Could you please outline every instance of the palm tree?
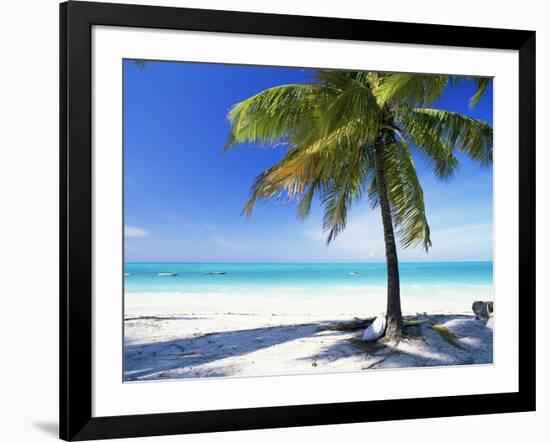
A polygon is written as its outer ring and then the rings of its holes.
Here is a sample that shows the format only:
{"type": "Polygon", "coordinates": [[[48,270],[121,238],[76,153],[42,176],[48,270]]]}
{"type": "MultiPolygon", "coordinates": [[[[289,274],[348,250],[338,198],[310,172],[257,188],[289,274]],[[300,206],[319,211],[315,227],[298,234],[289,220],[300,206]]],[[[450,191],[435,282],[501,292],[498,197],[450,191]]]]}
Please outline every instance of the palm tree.
{"type": "MultiPolygon", "coordinates": [[[[324,210],[323,222],[328,244],[344,229],[352,203],[368,200],[373,208],[380,207],[384,234],[387,276],[386,338],[399,339],[403,331],[397,251],[395,233],[400,237],[402,248],[421,246],[427,251],[431,244],[422,188],[417,175],[412,153],[428,162],[437,177],[445,181],[454,175],[459,165],[455,152],[463,152],[479,165],[492,164],[492,129],[487,123],[458,113],[430,108],[448,84],[465,80],[457,77],[412,74],[319,70],[310,84],[290,84],[267,89],[235,105],[228,114],[231,130],[226,150],[243,143],[257,142],[267,147],[286,146],[287,152],[282,160],[259,175],[251,187],[251,196],[243,211],[249,217],[257,201],[278,198],[298,201],[298,215],[301,219],[309,214],[314,195],[318,195],[324,210]]],[[[477,91],[470,101],[476,105],[491,80],[476,77],[477,91]]]]}

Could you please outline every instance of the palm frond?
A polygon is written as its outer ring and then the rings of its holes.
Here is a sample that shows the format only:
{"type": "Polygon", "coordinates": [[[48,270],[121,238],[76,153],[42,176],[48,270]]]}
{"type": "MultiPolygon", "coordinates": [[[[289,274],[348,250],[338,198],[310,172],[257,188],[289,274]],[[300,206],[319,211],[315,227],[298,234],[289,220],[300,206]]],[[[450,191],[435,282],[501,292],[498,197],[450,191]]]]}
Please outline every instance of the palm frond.
{"type": "Polygon", "coordinates": [[[414,247],[421,244],[426,251],[431,246],[430,229],[427,221],[423,191],[416,172],[416,168],[407,143],[400,141],[386,146],[384,160],[386,184],[392,212],[392,217],[403,248],[414,247]]]}
{"type": "Polygon", "coordinates": [[[275,165],[267,169],[257,176],[251,188],[250,197],[243,210],[243,214],[249,217],[252,213],[255,205],[258,201],[272,199],[270,198],[291,199],[303,193],[310,180],[308,178],[305,173],[307,164],[296,162],[293,154],[289,153],[284,159],[275,165]]]}
{"type": "Polygon", "coordinates": [[[410,140],[420,155],[431,167],[434,174],[439,178],[443,180],[447,180],[455,174],[459,167],[459,162],[453,152],[452,148],[441,134],[436,131],[430,130],[426,130],[425,126],[418,124],[414,116],[408,112],[401,118],[402,129],[393,128],[396,134],[403,140],[410,140]]]}
{"type": "Polygon", "coordinates": [[[299,130],[301,124],[310,116],[311,110],[315,103],[314,96],[319,86],[307,84],[291,84],[271,88],[263,91],[235,105],[228,114],[228,119],[231,125],[231,133],[224,149],[229,149],[240,143],[249,142],[259,142],[268,145],[286,141],[294,132],[299,130]]]}
{"type": "Polygon", "coordinates": [[[477,106],[482,98],[491,82],[492,78],[477,77],[475,80],[477,88],[475,94],[471,98],[469,104],[472,108],[477,106]]]}
{"type": "Polygon", "coordinates": [[[315,125],[309,133],[310,139],[299,139],[295,141],[311,145],[312,136],[320,138],[325,137],[351,122],[361,120],[360,131],[356,131],[356,136],[365,143],[372,139],[379,130],[381,111],[376,99],[371,90],[369,82],[369,73],[364,72],[320,70],[315,77],[320,90],[316,97],[316,117],[315,125]]]}
{"type": "Polygon", "coordinates": [[[318,191],[321,183],[321,179],[314,179],[309,185],[309,186],[303,197],[298,205],[298,210],[297,214],[299,219],[303,219],[307,217],[310,212],[313,199],[315,192],[318,191]]]}
{"type": "Polygon", "coordinates": [[[324,231],[328,233],[326,243],[328,244],[336,238],[345,228],[349,211],[353,202],[361,199],[364,193],[364,186],[369,176],[373,174],[374,167],[369,158],[365,153],[369,147],[364,148],[356,150],[355,154],[345,159],[336,173],[332,175],[328,181],[323,187],[322,192],[323,196],[322,201],[324,208],[323,227],[324,231]]]}
{"type": "Polygon", "coordinates": [[[364,144],[359,144],[353,134],[357,124],[350,123],[324,138],[315,140],[312,145],[295,148],[289,151],[281,161],[258,176],[251,190],[251,196],[243,212],[250,215],[256,202],[276,197],[285,201],[301,199],[298,208],[298,217],[303,218],[309,214],[312,200],[315,192],[319,192],[324,199],[328,192],[335,192],[334,186],[349,186],[347,179],[356,175],[365,176],[373,171],[373,163],[369,159],[368,150],[364,144]]]}
{"type": "Polygon", "coordinates": [[[489,85],[491,84],[492,78],[485,77],[465,76],[450,76],[449,78],[450,84],[455,85],[465,82],[475,82],[476,88],[474,95],[470,98],[469,103],[470,108],[473,108],[477,106],[485,93],[489,85]]]}
{"type": "Polygon", "coordinates": [[[466,154],[475,162],[480,165],[487,165],[492,163],[493,153],[493,130],[488,123],[454,112],[435,109],[425,108],[421,109],[413,109],[410,116],[406,118],[408,122],[408,134],[416,134],[420,145],[424,143],[426,147],[434,146],[429,139],[441,139],[451,151],[455,149],[466,154]]]}
{"type": "Polygon", "coordinates": [[[346,123],[337,128],[332,132],[324,136],[320,136],[318,131],[314,129],[307,133],[304,138],[298,141],[295,139],[293,151],[297,159],[307,157],[316,159],[316,164],[315,173],[321,178],[325,180],[331,175],[346,156],[352,155],[366,144],[363,137],[364,136],[362,119],[358,118],[346,123]]]}
{"type": "Polygon", "coordinates": [[[318,122],[322,136],[326,136],[340,128],[343,124],[360,119],[361,122],[359,135],[363,142],[368,142],[373,139],[378,132],[380,121],[380,111],[376,99],[370,90],[358,82],[355,85],[344,90],[330,100],[325,100],[329,104],[319,110],[320,114],[318,122]]]}
{"type": "Polygon", "coordinates": [[[373,92],[381,105],[392,105],[400,107],[405,107],[428,106],[437,100],[442,94],[448,82],[449,77],[440,75],[429,75],[398,73],[384,74],[380,86],[373,92]]]}

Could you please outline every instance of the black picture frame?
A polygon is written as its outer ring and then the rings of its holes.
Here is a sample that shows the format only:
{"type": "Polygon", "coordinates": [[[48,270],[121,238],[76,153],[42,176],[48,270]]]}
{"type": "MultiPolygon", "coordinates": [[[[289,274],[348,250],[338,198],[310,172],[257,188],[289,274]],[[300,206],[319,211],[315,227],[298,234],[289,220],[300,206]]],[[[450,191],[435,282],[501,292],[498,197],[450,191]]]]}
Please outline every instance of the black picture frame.
{"type": "Polygon", "coordinates": [[[70,1],[60,5],[60,391],[60,438],[67,440],[82,440],[316,425],[526,411],[535,411],[535,32],[531,31],[420,24],[175,8],[70,1]],[[519,292],[519,392],[505,393],[357,402],[122,416],[92,417],[92,138],[91,30],[94,25],[285,36],[516,50],[519,54],[519,292]]]}

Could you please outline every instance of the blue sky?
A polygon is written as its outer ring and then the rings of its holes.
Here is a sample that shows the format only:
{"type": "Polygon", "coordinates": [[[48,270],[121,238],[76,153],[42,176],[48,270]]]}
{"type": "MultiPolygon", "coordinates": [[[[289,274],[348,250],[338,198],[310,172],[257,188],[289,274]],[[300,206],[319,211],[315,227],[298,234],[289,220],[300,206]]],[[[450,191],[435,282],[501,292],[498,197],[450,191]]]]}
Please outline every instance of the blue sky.
{"type": "MultiPolygon", "coordinates": [[[[131,61],[124,61],[124,117],[125,261],[149,262],[384,262],[382,229],[379,211],[371,209],[367,203],[356,204],[351,211],[346,230],[327,247],[322,229],[322,212],[318,202],[314,203],[310,217],[303,221],[296,219],[295,204],[260,203],[250,219],[240,215],[248,197],[250,185],[259,173],[282,158],[285,148],[265,150],[253,145],[240,146],[229,152],[222,152],[229,130],[226,114],[232,105],[266,88],[288,83],[309,82],[313,72],[306,69],[156,62],[151,62],[142,70],[131,61]]],[[[439,182],[419,158],[416,162],[424,193],[433,246],[428,254],[420,249],[399,250],[401,261],[463,261],[492,259],[492,168],[481,168],[459,153],[461,167],[457,175],[448,182],[439,182]]],[[[468,101],[474,90],[474,84],[465,83],[447,88],[437,107],[463,113],[492,123],[492,86],[476,108],[469,110],[468,101]]]]}

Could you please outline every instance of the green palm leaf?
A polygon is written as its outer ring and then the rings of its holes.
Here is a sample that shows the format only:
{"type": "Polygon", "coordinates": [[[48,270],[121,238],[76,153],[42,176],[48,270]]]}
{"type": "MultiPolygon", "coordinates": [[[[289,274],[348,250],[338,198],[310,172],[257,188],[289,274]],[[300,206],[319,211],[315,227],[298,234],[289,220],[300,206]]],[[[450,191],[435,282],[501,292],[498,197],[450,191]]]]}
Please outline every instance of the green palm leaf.
{"type": "Polygon", "coordinates": [[[426,215],[423,191],[417,175],[414,162],[407,144],[403,142],[396,142],[385,149],[386,184],[392,211],[392,217],[397,228],[401,241],[401,245],[405,248],[414,247],[421,244],[426,251],[431,246],[430,231],[426,215]]]}
{"type": "Polygon", "coordinates": [[[426,125],[418,124],[417,120],[408,111],[402,118],[402,130],[394,129],[401,140],[409,139],[412,143],[416,150],[425,161],[431,165],[432,170],[437,177],[443,180],[447,180],[454,175],[459,166],[458,160],[454,154],[453,149],[444,137],[436,130],[427,130],[426,125]]]}
{"type": "Polygon", "coordinates": [[[308,171],[310,171],[315,160],[311,158],[305,159],[297,159],[297,152],[290,152],[282,161],[262,172],[255,180],[251,188],[251,195],[242,212],[249,217],[252,213],[255,205],[258,201],[276,198],[289,200],[299,197],[305,190],[309,182],[314,179],[308,171]]]}
{"type": "Polygon", "coordinates": [[[362,200],[365,192],[366,183],[371,182],[374,175],[374,160],[371,146],[362,146],[351,153],[343,157],[339,158],[339,162],[333,173],[323,189],[323,195],[322,204],[324,208],[323,226],[324,230],[328,233],[326,242],[328,244],[335,239],[337,235],[343,231],[347,223],[347,217],[352,203],[362,200]]]}
{"type": "Polygon", "coordinates": [[[384,75],[379,87],[375,92],[376,97],[381,105],[390,105],[402,107],[427,106],[431,104],[440,97],[449,80],[449,76],[398,73],[384,75]]]}
{"type": "Polygon", "coordinates": [[[469,105],[472,108],[476,107],[485,93],[493,78],[485,77],[461,76],[451,76],[450,79],[451,84],[456,85],[466,81],[475,82],[476,88],[474,95],[470,98],[469,105]]]}
{"type": "Polygon", "coordinates": [[[485,93],[492,79],[490,78],[477,77],[475,80],[477,88],[475,94],[471,97],[470,102],[470,107],[474,107],[478,105],[481,99],[485,93]]]}
{"type": "Polygon", "coordinates": [[[419,142],[419,146],[423,145],[430,147],[430,138],[440,139],[452,150],[456,149],[466,154],[475,162],[480,165],[487,165],[492,163],[493,145],[493,132],[491,126],[485,122],[454,112],[425,108],[423,109],[413,109],[408,117],[405,117],[407,129],[413,138],[415,133],[419,142]]]}
{"type": "Polygon", "coordinates": [[[366,73],[357,73],[334,71],[321,71],[317,76],[317,80],[322,82],[322,98],[318,100],[317,105],[318,118],[317,122],[318,130],[318,136],[324,137],[344,126],[350,122],[360,120],[361,123],[359,127],[361,132],[356,134],[364,143],[373,139],[378,132],[380,124],[380,110],[377,100],[368,83],[366,73]]]}
{"type": "Polygon", "coordinates": [[[302,84],[294,84],[270,88],[257,94],[252,97],[237,104],[229,111],[228,118],[232,129],[228,140],[224,149],[229,149],[240,143],[247,142],[261,142],[266,145],[284,142],[295,132],[299,130],[300,126],[306,118],[310,117],[318,87],[314,85],[302,84]]]}

